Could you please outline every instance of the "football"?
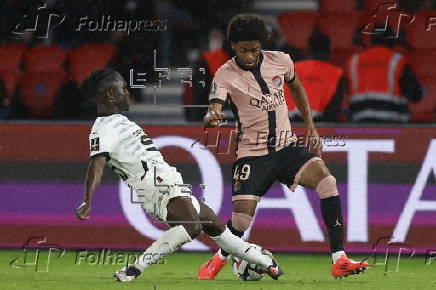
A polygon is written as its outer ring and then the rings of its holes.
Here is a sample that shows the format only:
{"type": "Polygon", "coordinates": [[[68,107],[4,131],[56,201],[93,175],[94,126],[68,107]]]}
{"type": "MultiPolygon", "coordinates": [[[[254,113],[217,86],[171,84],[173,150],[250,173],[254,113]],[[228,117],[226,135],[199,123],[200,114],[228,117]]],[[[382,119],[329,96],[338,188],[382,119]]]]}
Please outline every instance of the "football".
{"type": "Polygon", "coordinates": [[[261,279],[265,276],[266,273],[255,264],[250,264],[246,261],[236,257],[232,257],[232,269],[236,276],[237,275],[241,280],[246,281],[257,281],[261,279]]]}

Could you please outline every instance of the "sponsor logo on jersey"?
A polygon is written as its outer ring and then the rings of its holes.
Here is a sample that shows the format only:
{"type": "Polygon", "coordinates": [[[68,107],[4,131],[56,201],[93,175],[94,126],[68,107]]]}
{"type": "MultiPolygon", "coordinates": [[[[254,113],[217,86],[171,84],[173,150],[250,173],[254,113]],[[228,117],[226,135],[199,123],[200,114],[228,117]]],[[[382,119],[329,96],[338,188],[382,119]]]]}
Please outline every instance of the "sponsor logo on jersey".
{"type": "Polygon", "coordinates": [[[95,138],[91,139],[91,147],[90,145],[91,151],[99,151],[99,138],[95,138]]]}
{"type": "Polygon", "coordinates": [[[273,84],[277,87],[280,87],[282,84],[282,78],[279,76],[274,76],[272,79],[273,84]]]}
{"type": "Polygon", "coordinates": [[[281,105],[285,104],[285,99],[283,94],[283,90],[279,89],[281,90],[279,90],[273,94],[270,94],[262,95],[261,99],[257,98],[251,98],[249,102],[251,106],[253,106],[261,109],[264,111],[273,111],[277,109],[281,105]]]}

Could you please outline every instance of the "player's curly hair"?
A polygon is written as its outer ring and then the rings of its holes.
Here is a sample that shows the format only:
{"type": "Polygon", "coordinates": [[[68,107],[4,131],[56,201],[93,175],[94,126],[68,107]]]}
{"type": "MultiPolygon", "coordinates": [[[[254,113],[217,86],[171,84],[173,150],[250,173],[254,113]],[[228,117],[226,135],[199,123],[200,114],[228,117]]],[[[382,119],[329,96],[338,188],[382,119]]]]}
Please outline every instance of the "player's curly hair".
{"type": "Polygon", "coordinates": [[[90,75],[83,83],[81,87],[82,94],[88,99],[95,99],[101,83],[105,80],[109,80],[115,78],[117,74],[117,71],[111,69],[105,68],[104,69],[100,69],[93,72],[90,75]]]}
{"type": "Polygon", "coordinates": [[[265,24],[263,20],[259,15],[250,13],[245,13],[243,14],[239,14],[233,17],[229,23],[227,29],[227,35],[228,39],[232,42],[247,41],[254,41],[258,40],[262,43],[266,40],[267,36],[267,30],[265,24]]]}

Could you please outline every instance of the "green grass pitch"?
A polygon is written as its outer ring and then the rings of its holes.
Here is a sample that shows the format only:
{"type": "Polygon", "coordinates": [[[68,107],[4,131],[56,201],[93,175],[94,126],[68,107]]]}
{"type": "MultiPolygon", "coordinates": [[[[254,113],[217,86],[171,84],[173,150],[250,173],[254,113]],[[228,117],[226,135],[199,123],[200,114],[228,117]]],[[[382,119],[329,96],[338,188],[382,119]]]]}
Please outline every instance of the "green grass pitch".
{"type": "MultiPolygon", "coordinates": [[[[113,280],[112,273],[121,266],[112,264],[104,265],[100,264],[94,265],[83,262],[79,265],[75,265],[76,251],[67,251],[63,257],[55,259],[48,264],[48,272],[42,272],[46,266],[42,261],[40,271],[35,272],[35,266],[29,265],[21,268],[24,255],[22,250],[0,250],[0,289],[16,290],[39,289],[43,290],[58,289],[143,289],[157,290],[172,289],[203,289],[207,290],[220,289],[265,289],[356,289],[436,289],[436,262],[426,266],[424,257],[416,256],[409,259],[404,258],[400,262],[399,271],[385,274],[385,267],[381,265],[371,268],[364,274],[352,276],[342,280],[331,278],[329,259],[327,255],[287,254],[275,254],[286,273],[279,281],[275,281],[266,276],[260,281],[243,282],[236,279],[229,265],[221,272],[215,281],[197,281],[196,276],[198,267],[212,255],[207,253],[176,253],[167,258],[165,264],[155,265],[145,272],[135,281],[131,283],[119,283],[113,280]],[[12,267],[9,263],[18,257],[22,257],[12,267]]],[[[389,264],[392,271],[396,269],[396,257],[390,260],[389,264]]],[[[352,255],[355,259],[363,257],[352,255]]],[[[41,261],[47,257],[41,257],[41,261]]]]}

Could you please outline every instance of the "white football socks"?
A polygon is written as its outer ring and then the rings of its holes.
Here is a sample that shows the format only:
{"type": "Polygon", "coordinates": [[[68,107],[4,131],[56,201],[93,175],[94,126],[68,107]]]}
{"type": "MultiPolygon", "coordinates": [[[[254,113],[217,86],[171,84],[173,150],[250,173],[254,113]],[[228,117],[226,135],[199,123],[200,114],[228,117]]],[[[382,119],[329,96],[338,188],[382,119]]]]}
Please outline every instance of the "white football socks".
{"type": "Polygon", "coordinates": [[[146,268],[153,264],[157,264],[168,255],[176,251],[178,247],[179,247],[188,242],[193,241],[189,235],[186,230],[183,226],[179,225],[171,228],[168,230],[157,240],[135,261],[134,266],[143,272],[146,268]]]}
{"type": "Polygon", "coordinates": [[[332,260],[334,264],[342,255],[343,254],[345,254],[346,255],[344,251],[338,251],[334,253],[332,253],[332,260]]]}
{"type": "Polygon", "coordinates": [[[222,249],[219,249],[217,253],[218,253],[219,257],[223,260],[229,260],[227,259],[231,256],[230,255],[224,256],[222,253],[222,249]]]}
{"type": "Polygon", "coordinates": [[[248,262],[259,265],[262,269],[267,270],[267,268],[273,264],[272,258],[266,255],[261,253],[261,247],[254,244],[251,244],[246,242],[240,238],[232,234],[230,230],[227,227],[224,232],[220,235],[215,237],[211,237],[223,250],[248,262]]]}

